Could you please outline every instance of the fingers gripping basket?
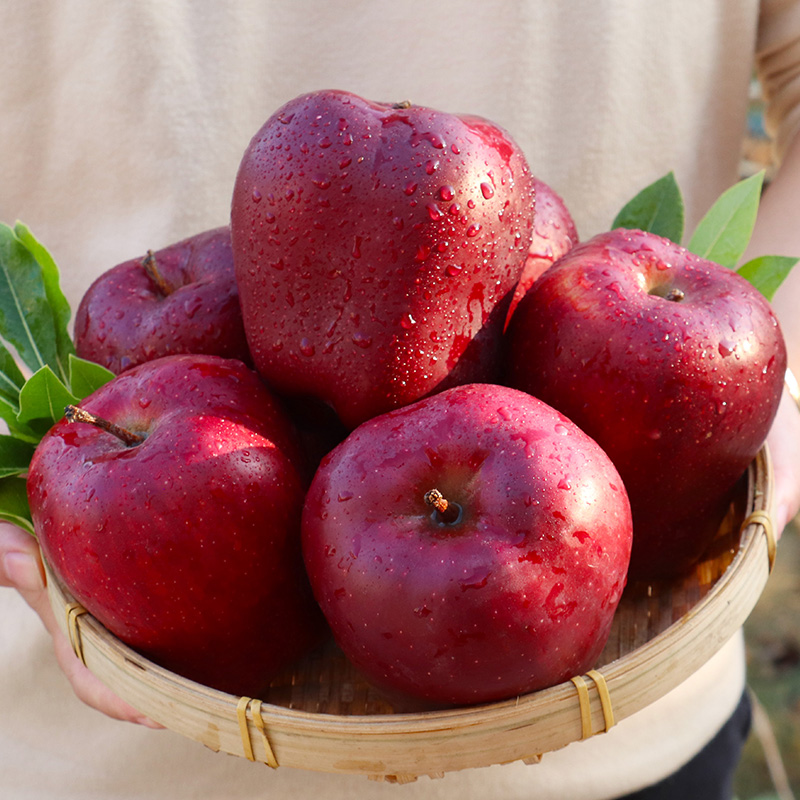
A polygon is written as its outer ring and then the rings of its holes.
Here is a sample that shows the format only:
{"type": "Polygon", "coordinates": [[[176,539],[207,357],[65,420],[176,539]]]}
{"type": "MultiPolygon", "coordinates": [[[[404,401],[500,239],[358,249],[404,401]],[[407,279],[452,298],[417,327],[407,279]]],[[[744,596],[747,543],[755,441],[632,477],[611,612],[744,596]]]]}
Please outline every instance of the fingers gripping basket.
{"type": "Polygon", "coordinates": [[[705,663],[741,626],[761,595],[775,556],[775,534],[772,523],[772,473],[768,450],[764,447],[752,464],[710,551],[692,574],[677,582],[629,586],[617,612],[612,633],[597,669],[554,687],[503,702],[441,711],[416,712],[396,709],[370,687],[331,644],[276,680],[263,698],[241,698],[215,691],[162,669],[122,644],[78,605],[59,581],[48,572],[50,599],[64,632],[87,667],[126,701],[161,724],[210,748],[268,764],[339,773],[359,773],[374,779],[407,782],[420,775],[438,776],[448,771],[520,760],[537,762],[543,754],[604,731],[665,695],[705,663]]]}

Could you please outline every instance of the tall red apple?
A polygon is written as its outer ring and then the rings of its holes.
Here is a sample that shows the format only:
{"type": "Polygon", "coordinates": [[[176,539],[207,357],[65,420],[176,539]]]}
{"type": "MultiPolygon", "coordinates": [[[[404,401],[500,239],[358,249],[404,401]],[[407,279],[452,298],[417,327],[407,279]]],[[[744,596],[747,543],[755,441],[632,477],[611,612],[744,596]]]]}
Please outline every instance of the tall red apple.
{"type": "Polygon", "coordinates": [[[242,159],[233,192],[231,220],[234,259],[246,332],[256,368],[279,391],[328,401],[348,427],[452,385],[496,378],[499,346],[510,299],[524,262],[532,235],[533,191],[526,159],[507,133],[484,119],[452,115],[420,106],[371,102],[344,91],[322,91],[295,98],[273,114],[253,138],[242,159]]]}
{"type": "Polygon", "coordinates": [[[729,503],[733,487],[763,443],[778,407],[786,365],[786,352],[777,319],[763,296],[734,271],[700,258],[668,240],[649,233],[620,229],[599,235],[573,249],[535,282],[518,306],[508,331],[509,382],[561,410],[604,448],[621,473],[631,500],[635,530],[631,570],[632,577],[672,576],[686,571],[703,553],[715,533],[729,503]]]}
{"type": "Polygon", "coordinates": [[[186,353],[212,354],[249,362],[250,358],[242,322],[234,273],[229,230],[227,226],[198,234],[153,253],[119,264],[96,279],[84,295],[76,313],[75,326],[75,345],[78,356],[102,365],[117,374],[131,367],[162,356],[186,353]]]}
{"type": "Polygon", "coordinates": [[[564,416],[523,392],[492,385],[466,385],[451,389],[363,423],[324,460],[310,487],[303,513],[303,551],[313,590],[343,651],[376,685],[438,703],[473,703],[510,697],[560,682],[591,668],[602,650],[625,583],[631,544],[631,512],[621,479],[603,450],[564,416]]]}
{"type": "Polygon", "coordinates": [[[78,600],[115,635],[156,662],[187,677],[228,692],[256,696],[277,670],[308,650],[319,638],[323,622],[305,579],[300,546],[300,517],[304,493],[291,425],[256,374],[239,361],[211,356],[174,356],[156,360],[126,371],[86,399],[81,409],[118,426],[131,435],[126,441],[95,423],[63,420],[54,426],[37,447],[30,468],[28,491],[35,529],[47,560],[78,600]]]}

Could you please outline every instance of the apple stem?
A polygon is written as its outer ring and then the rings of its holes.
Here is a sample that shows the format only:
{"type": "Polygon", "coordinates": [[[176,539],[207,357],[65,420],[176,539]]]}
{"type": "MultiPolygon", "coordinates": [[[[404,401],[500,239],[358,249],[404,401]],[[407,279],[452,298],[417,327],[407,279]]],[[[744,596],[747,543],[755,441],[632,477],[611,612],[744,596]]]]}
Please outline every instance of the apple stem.
{"type": "Polygon", "coordinates": [[[65,408],[65,417],[69,423],[80,422],[91,424],[118,437],[126,446],[134,446],[143,442],[145,437],[127,430],[107,420],[97,416],[75,405],[67,405],[65,408]]]}
{"type": "Polygon", "coordinates": [[[174,291],[174,287],[166,280],[158,268],[155,256],[152,250],[148,250],[146,255],[141,263],[142,267],[150,278],[156,285],[160,293],[164,296],[169,296],[174,291]]]}
{"type": "Polygon", "coordinates": [[[456,503],[447,501],[438,489],[433,489],[425,493],[424,500],[426,504],[434,507],[434,514],[438,521],[444,524],[453,524],[457,522],[461,519],[462,511],[461,507],[456,503]]]}
{"type": "Polygon", "coordinates": [[[406,109],[411,108],[412,104],[409,100],[403,100],[405,101],[396,102],[392,104],[392,109],[406,109]]]}
{"type": "Polygon", "coordinates": [[[684,291],[678,288],[673,288],[665,295],[665,299],[669,301],[676,302],[682,301],[685,297],[684,291]]]}

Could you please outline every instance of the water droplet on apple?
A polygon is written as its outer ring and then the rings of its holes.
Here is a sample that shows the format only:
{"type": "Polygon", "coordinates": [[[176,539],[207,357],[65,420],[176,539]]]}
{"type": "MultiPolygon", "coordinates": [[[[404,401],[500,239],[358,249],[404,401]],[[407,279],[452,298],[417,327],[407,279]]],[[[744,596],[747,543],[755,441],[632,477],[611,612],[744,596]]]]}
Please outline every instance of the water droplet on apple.
{"type": "Polygon", "coordinates": [[[480,187],[482,194],[485,199],[491,199],[494,195],[494,189],[491,184],[486,182],[481,182],[480,187]]]}
{"type": "Polygon", "coordinates": [[[415,260],[420,262],[425,260],[430,255],[431,249],[429,245],[425,244],[420,244],[415,255],[415,260]]]}
{"type": "Polygon", "coordinates": [[[568,435],[569,431],[568,427],[562,423],[557,423],[554,427],[555,432],[561,435],[568,435]]]}
{"type": "Polygon", "coordinates": [[[446,274],[451,277],[456,277],[462,273],[463,269],[463,265],[455,264],[449,264],[446,268],[446,274]]]}
{"type": "Polygon", "coordinates": [[[200,310],[203,306],[203,298],[195,295],[194,297],[185,301],[183,305],[183,308],[187,318],[193,318],[199,309],[200,310]]]}
{"type": "Polygon", "coordinates": [[[455,194],[453,187],[449,185],[444,186],[440,187],[439,192],[440,199],[444,201],[449,201],[453,199],[455,194]]]}
{"type": "Polygon", "coordinates": [[[408,196],[413,195],[416,191],[418,187],[418,184],[414,182],[409,182],[404,188],[404,193],[408,196]]]}
{"type": "Polygon", "coordinates": [[[262,195],[258,188],[254,188],[252,192],[252,199],[255,203],[259,203],[262,199],[262,195]]]}
{"type": "Polygon", "coordinates": [[[354,494],[350,491],[342,491],[338,493],[337,500],[340,502],[344,502],[349,500],[353,498],[354,494]]]}
{"type": "Polygon", "coordinates": [[[425,170],[428,175],[432,175],[439,167],[439,161],[435,159],[432,159],[427,161],[425,166],[425,170]]]}
{"type": "Polygon", "coordinates": [[[471,224],[467,230],[466,235],[471,238],[477,235],[480,231],[481,227],[479,223],[471,224]]]}
{"type": "Polygon", "coordinates": [[[410,313],[406,313],[400,320],[400,326],[406,330],[410,330],[416,323],[415,319],[410,313]]]}
{"type": "Polygon", "coordinates": [[[320,189],[326,189],[330,187],[331,183],[330,179],[325,175],[318,173],[312,179],[312,183],[320,189]]]}
{"type": "Polygon", "coordinates": [[[364,333],[360,331],[356,331],[352,336],[352,342],[357,346],[363,349],[366,349],[370,347],[372,343],[372,338],[364,333]]]}
{"type": "Polygon", "coordinates": [[[331,139],[326,136],[319,140],[318,145],[321,149],[326,149],[330,147],[332,143],[331,139]]]}
{"type": "Polygon", "coordinates": [[[562,490],[571,490],[571,481],[567,478],[562,478],[557,485],[558,488],[562,490]]]}
{"type": "Polygon", "coordinates": [[[718,346],[718,351],[723,358],[727,357],[734,353],[736,345],[732,342],[727,340],[721,340],[718,346]]]}
{"type": "Polygon", "coordinates": [[[432,221],[437,221],[441,219],[443,215],[441,211],[435,203],[431,203],[426,206],[428,215],[432,221]]]}
{"type": "Polygon", "coordinates": [[[315,355],[315,348],[308,338],[304,337],[300,342],[299,349],[300,353],[305,356],[309,357],[315,355]]]}

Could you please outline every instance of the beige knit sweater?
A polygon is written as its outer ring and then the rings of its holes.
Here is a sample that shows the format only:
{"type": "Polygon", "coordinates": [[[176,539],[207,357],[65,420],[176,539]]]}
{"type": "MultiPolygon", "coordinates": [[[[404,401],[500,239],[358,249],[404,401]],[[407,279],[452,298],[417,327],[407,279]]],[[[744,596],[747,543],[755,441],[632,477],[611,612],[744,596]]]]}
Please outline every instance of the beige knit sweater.
{"type": "MultiPolygon", "coordinates": [[[[509,130],[525,151],[535,173],[560,191],[576,218],[582,239],[608,227],[619,207],[641,187],[673,169],[686,195],[690,226],[736,177],[755,52],[770,97],[769,122],[780,152],[800,125],[800,3],[789,0],[675,0],[666,4],[636,0],[510,0],[500,3],[388,0],[205,2],[164,0],[1,3],[0,98],[0,221],[24,220],[54,253],[73,308],[93,277],[116,263],[227,221],[231,188],[240,156],[253,133],[278,105],[308,89],[341,88],[375,99],[402,100],[489,117],[509,130]]],[[[269,769],[209,751],[176,735],[111,721],[77,702],[59,671],[39,622],[13,591],[0,589],[0,794],[13,800],[169,799],[310,798],[527,798],[573,800],[610,798],[664,777],[699,750],[733,710],[744,685],[743,642],[738,634],[704,669],[664,699],[605,733],[546,756],[538,766],[513,765],[461,772],[403,787],[376,784],[363,778],[269,769]]]]}

